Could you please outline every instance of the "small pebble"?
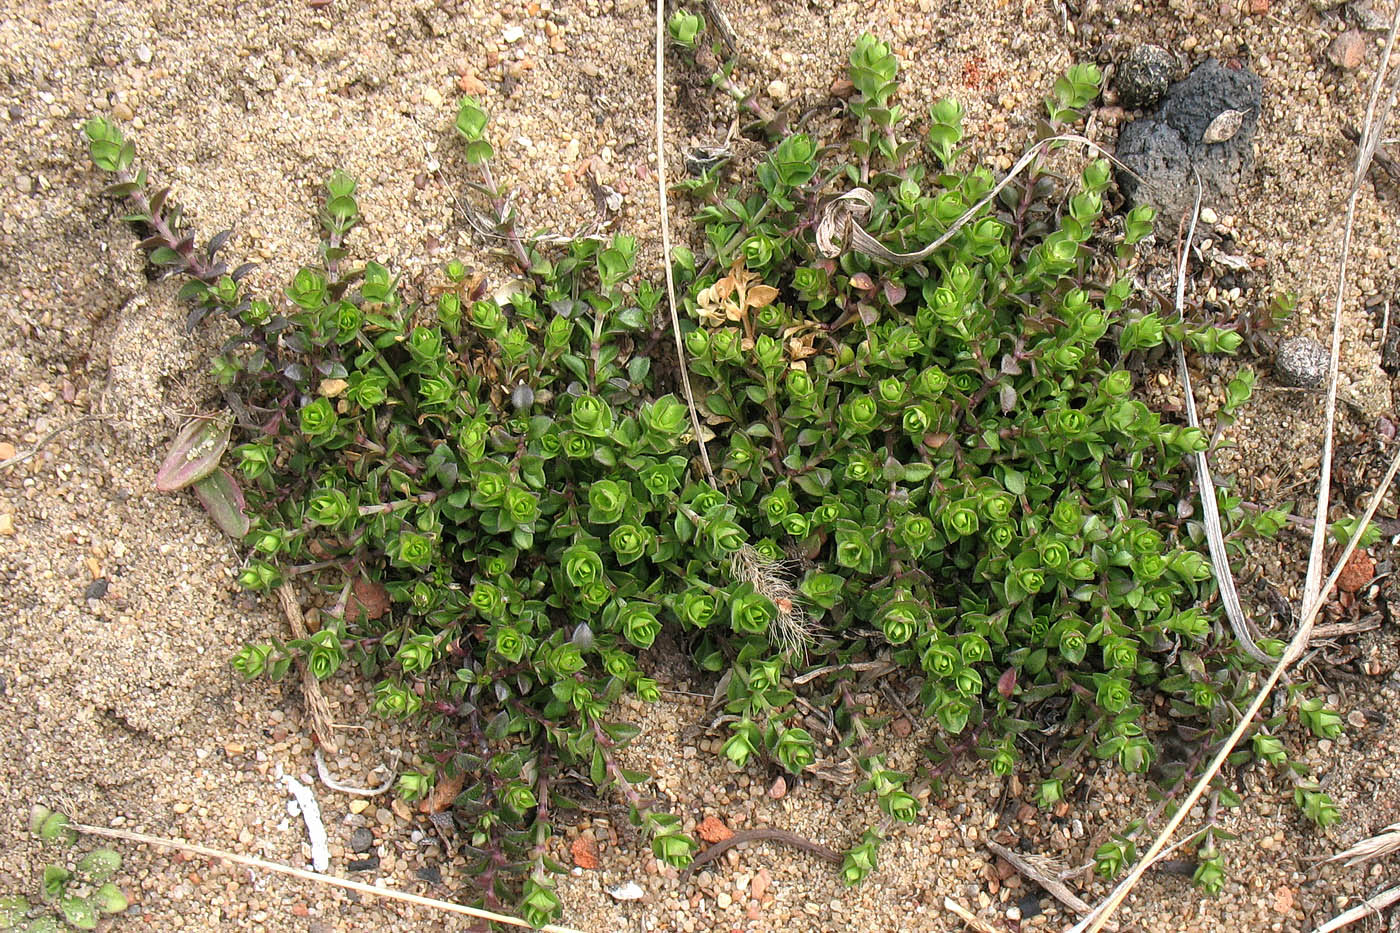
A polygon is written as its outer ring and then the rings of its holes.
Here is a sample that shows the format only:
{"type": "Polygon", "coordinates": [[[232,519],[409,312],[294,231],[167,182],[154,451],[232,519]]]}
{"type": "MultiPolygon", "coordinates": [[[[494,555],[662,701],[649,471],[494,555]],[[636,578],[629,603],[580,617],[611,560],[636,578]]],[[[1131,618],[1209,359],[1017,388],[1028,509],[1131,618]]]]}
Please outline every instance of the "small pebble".
{"type": "Polygon", "coordinates": [[[147,64],[151,62],[153,55],[152,51],[146,44],[142,43],[137,45],[135,49],[136,58],[143,64],[147,64]]]}
{"type": "Polygon", "coordinates": [[[0,535],[9,536],[16,534],[16,529],[14,524],[13,515],[6,513],[0,513],[0,535]]]}
{"type": "Polygon", "coordinates": [[[112,111],[113,117],[118,120],[125,122],[131,121],[134,117],[134,113],[131,107],[124,102],[119,102],[113,105],[112,111]]]}
{"type": "Polygon", "coordinates": [[[84,599],[101,599],[105,597],[109,589],[109,584],[106,578],[99,577],[89,584],[84,593],[84,599]]]}
{"type": "Polygon", "coordinates": [[[420,880],[434,885],[442,883],[442,876],[441,869],[436,866],[425,866],[415,870],[415,876],[420,880]]]}
{"type": "Polygon", "coordinates": [[[505,28],[502,33],[502,38],[507,44],[512,44],[521,40],[524,36],[524,28],[518,25],[512,25],[505,28]]]}
{"type": "Polygon", "coordinates": [[[1329,46],[1327,52],[1327,57],[1330,63],[1336,68],[1347,71],[1356,70],[1364,60],[1366,44],[1365,36],[1359,30],[1348,30],[1337,37],[1329,46]]]}
{"type": "Polygon", "coordinates": [[[1285,386],[1304,388],[1319,388],[1325,383],[1328,374],[1330,355],[1324,347],[1310,336],[1294,336],[1281,342],[1276,352],[1274,369],[1276,377],[1285,386]]]}
{"type": "Polygon", "coordinates": [[[1119,65],[1115,80],[1115,86],[1121,103],[1124,107],[1135,109],[1152,107],[1166,94],[1175,65],[1174,59],[1168,51],[1158,45],[1144,44],[1134,48],[1119,65]]]}
{"type": "Polygon", "coordinates": [[[349,844],[352,851],[358,854],[362,854],[369,851],[372,847],[374,843],[374,837],[372,832],[368,829],[362,827],[355,830],[352,834],[350,838],[349,844]]]}
{"type": "Polygon", "coordinates": [[[347,870],[353,872],[372,871],[378,868],[380,864],[380,859],[376,856],[371,856],[364,859],[350,861],[347,865],[347,870]]]}
{"type": "Polygon", "coordinates": [[[1200,221],[1205,224],[1212,225],[1216,224],[1219,219],[1217,213],[1212,209],[1208,207],[1203,207],[1200,212],[1199,217],[1200,221]]]}

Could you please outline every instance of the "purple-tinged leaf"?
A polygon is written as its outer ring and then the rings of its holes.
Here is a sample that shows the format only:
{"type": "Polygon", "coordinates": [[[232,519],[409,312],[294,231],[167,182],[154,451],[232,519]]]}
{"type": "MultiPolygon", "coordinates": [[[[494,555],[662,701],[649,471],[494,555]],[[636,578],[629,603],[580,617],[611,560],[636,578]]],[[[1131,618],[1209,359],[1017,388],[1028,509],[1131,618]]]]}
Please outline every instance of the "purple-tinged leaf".
{"type": "Polygon", "coordinates": [[[156,488],[164,493],[185,488],[211,475],[215,470],[229,442],[231,423],[227,418],[198,418],[191,421],[176,436],[168,455],[157,473],[156,488]]]}
{"type": "Polygon", "coordinates": [[[258,266],[256,263],[248,262],[237,267],[231,275],[232,279],[237,282],[258,266]]]}
{"type": "Polygon", "coordinates": [[[159,215],[169,195],[170,191],[169,186],[161,189],[152,195],[149,200],[149,210],[152,215],[159,215]]]}
{"type": "Polygon", "coordinates": [[[234,231],[230,228],[214,235],[210,240],[207,247],[207,256],[212,261],[220,249],[225,245],[234,231]]]}
{"type": "Polygon", "coordinates": [[[897,306],[903,302],[907,294],[906,288],[900,283],[888,280],[886,280],[882,283],[885,296],[890,305],[897,306]]]}
{"type": "Polygon", "coordinates": [[[250,521],[246,513],[246,502],[240,486],[228,470],[219,469],[194,485],[193,492],[219,528],[232,537],[239,540],[246,536],[250,528],[250,521]]]}

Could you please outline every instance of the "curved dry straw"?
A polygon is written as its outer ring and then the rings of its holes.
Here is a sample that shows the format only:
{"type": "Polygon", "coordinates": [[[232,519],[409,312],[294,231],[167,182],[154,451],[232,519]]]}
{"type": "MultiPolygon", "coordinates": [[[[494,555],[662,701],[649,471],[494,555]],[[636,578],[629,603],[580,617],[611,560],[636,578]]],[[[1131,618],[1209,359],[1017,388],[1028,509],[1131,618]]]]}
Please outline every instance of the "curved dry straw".
{"type": "Polygon", "coordinates": [[[801,596],[791,584],[783,562],[766,557],[751,545],[746,544],[730,557],[730,576],[738,582],[751,584],[756,592],[770,600],[779,611],[769,630],[769,639],[776,647],[801,659],[805,659],[807,649],[821,632],[820,626],[806,613],[801,604],[801,596]]]}

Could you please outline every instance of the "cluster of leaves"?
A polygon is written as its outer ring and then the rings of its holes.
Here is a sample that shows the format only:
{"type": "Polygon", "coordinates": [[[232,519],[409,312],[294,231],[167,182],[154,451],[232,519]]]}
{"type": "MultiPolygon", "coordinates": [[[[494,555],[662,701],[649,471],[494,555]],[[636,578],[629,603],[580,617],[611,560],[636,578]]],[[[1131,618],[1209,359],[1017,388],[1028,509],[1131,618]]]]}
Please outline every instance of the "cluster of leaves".
{"type": "MultiPolygon", "coordinates": [[[[1053,804],[1087,754],[1144,772],[1159,756],[1145,718],[1147,700],[1164,693],[1191,736],[1206,743],[1233,725],[1231,699],[1249,663],[1210,609],[1211,568],[1177,509],[1189,479],[1182,460],[1208,443],[1200,431],[1165,422],[1134,396],[1133,354],[1175,341],[1209,352],[1234,350],[1239,334],[1162,315],[1132,283],[1135,245],[1151,232],[1151,211],[1107,214],[1108,165],[1091,162],[1073,187],[1037,164],[922,262],[895,266],[852,250],[822,255],[812,233],[840,184],[860,184],[872,198],[865,228],[895,252],[934,241],[993,189],[987,169],[959,170],[962,110],[951,100],[933,105],[925,145],[902,138],[906,117],[894,103],[898,66],[888,47],[867,35],[852,51],[847,125],[827,147],[803,133],[783,138],[745,186],[723,194],[716,169],[690,184],[708,245],[704,262],[682,249],[673,258],[687,290],[686,342],[717,477],[699,471],[687,408],[668,388],[666,331],[656,325],[662,292],[636,275],[632,238],[584,239],[549,257],[509,234],[524,278],[496,288],[454,261],[424,302],[406,299],[393,272],[374,262],[344,271],[359,213],[353,180],[338,172],[326,184],[322,262],[299,270],[277,300],[248,296],[238,275],[206,265],[131,168],[135,151],[108,121],[88,123],[93,156],[155,233],[142,244],[191,277],[183,296],[238,326],[214,364],[238,420],[207,420],[183,433],[161,474],[167,489],[210,484],[216,518],[249,548],[239,582],[264,592],[298,576],[326,589],[332,606],[311,638],[245,646],[234,663],[245,676],[283,676],[298,657],[323,679],[350,665],[372,680],[378,713],[422,720],[433,735],[429,767],[400,781],[401,793],[420,797],[445,776],[471,776],[456,802],[488,907],[517,897],[532,924],[558,914],[547,849],[567,767],[621,792],[658,858],[682,867],[696,848],[674,817],[649,805],[616,754],[638,731],[608,714],[619,695],[659,696],[639,657],[669,625],[704,669],[725,674],[730,733],[721,753],[738,767],[765,759],[797,774],[816,765],[819,742],[800,724],[794,677],[821,663],[838,667],[806,689],[833,708],[844,742],[888,821],[916,819],[910,775],[886,768],[844,662],[883,653],[920,682],[923,711],[940,723],[939,762],[971,749],[1001,775],[1018,767],[1018,738],[1054,722],[1072,739],[1040,795],[1053,804]],[[364,587],[386,592],[392,612],[367,612],[364,587]]],[[[1052,130],[1092,100],[1100,76],[1085,66],[1054,86],[1049,104],[1052,130]]],[[[455,124],[493,199],[484,110],[466,98],[455,124]]],[[[873,828],[847,853],[842,876],[854,884],[874,868],[881,834],[873,828]]]]}
{"type": "MultiPolygon", "coordinates": [[[[0,930],[11,930],[17,933],[59,933],[62,929],[95,930],[102,916],[119,914],[127,908],[128,900],[122,890],[110,880],[121,867],[121,857],[115,850],[98,847],[86,853],[74,863],[52,863],[44,868],[41,879],[40,902],[34,905],[24,896],[15,895],[0,897],[0,930]]],[[[36,805],[30,812],[30,832],[44,843],[71,847],[76,841],[76,835],[66,815],[36,805]]]]}

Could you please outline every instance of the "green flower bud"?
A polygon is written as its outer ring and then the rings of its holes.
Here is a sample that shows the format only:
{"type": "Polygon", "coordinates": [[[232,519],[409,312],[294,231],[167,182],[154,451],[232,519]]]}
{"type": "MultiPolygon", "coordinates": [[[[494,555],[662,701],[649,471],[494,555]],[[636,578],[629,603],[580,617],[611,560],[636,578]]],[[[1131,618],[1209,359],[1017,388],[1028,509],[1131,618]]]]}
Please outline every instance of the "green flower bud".
{"type": "Polygon", "coordinates": [[[789,488],[784,485],[776,488],[761,500],[759,506],[770,525],[779,526],[787,516],[796,509],[796,504],[789,488]]]}
{"type": "Polygon", "coordinates": [[[625,487],[613,480],[601,480],[590,484],[588,491],[588,521],[597,524],[614,524],[621,520],[624,511],[630,499],[630,495],[625,487]]]}
{"type": "Polygon", "coordinates": [[[717,520],[709,523],[707,533],[713,550],[720,555],[732,554],[742,548],[748,539],[743,530],[737,523],[727,520],[717,520]]]}
{"type": "Polygon", "coordinates": [[[537,806],[538,802],[535,795],[529,786],[522,781],[511,781],[504,789],[500,796],[502,803],[509,809],[518,815],[523,817],[528,811],[537,806]]]}
{"type": "Polygon", "coordinates": [[[794,512],[785,516],[782,522],[783,532],[795,539],[803,539],[810,533],[811,523],[808,517],[802,514],[794,512]]]}
{"type": "Polygon", "coordinates": [[[1140,582],[1151,582],[1160,578],[1165,572],[1168,564],[1164,558],[1158,555],[1149,555],[1141,557],[1134,558],[1132,562],[1132,569],[1134,577],[1140,582]]]}
{"type": "Polygon", "coordinates": [[[898,377],[891,376],[879,381],[876,386],[877,397],[879,404],[887,409],[895,409],[902,405],[907,397],[908,387],[904,380],[898,377]]]}
{"type": "Polygon", "coordinates": [[[405,345],[411,357],[419,363],[437,363],[444,355],[445,351],[441,332],[435,328],[419,326],[413,328],[405,345]]]}
{"type": "Polygon", "coordinates": [[[614,416],[610,407],[597,396],[585,395],[574,400],[570,413],[570,419],[573,426],[580,434],[599,439],[607,438],[613,429],[614,416]]]}
{"type": "Polygon", "coordinates": [[[757,726],[752,722],[746,719],[732,724],[731,728],[736,732],[725,743],[722,749],[722,755],[741,769],[757,751],[761,744],[762,738],[757,726]]]}
{"type": "Polygon", "coordinates": [[[1183,549],[1178,549],[1168,558],[1167,567],[1170,571],[1181,579],[1188,582],[1203,582],[1210,579],[1213,574],[1209,561],[1200,553],[1183,549]]]}
{"type": "Polygon", "coordinates": [[[653,402],[643,406],[639,414],[639,420],[644,432],[653,445],[664,450],[672,449],[688,426],[687,408],[672,395],[668,394],[653,402]]]}
{"type": "Polygon", "coordinates": [[[1061,435],[1070,438],[1076,438],[1085,432],[1088,422],[1087,417],[1082,411],[1075,409],[1066,409],[1059,411],[1055,417],[1055,427],[1061,435]]]}
{"type": "Polygon", "coordinates": [[[416,713],[421,707],[421,698],[416,694],[390,681],[380,681],[375,688],[375,700],[374,707],[377,714],[385,718],[406,718],[416,713]]]}
{"type": "Polygon", "coordinates": [[[506,321],[504,315],[499,307],[493,300],[480,300],[474,302],[468,314],[468,320],[475,329],[488,336],[497,337],[502,335],[506,327],[506,321]]]}
{"type": "Polygon", "coordinates": [[[334,527],[350,519],[354,511],[345,493],[336,488],[324,488],[315,491],[308,501],[306,513],[308,518],[316,524],[327,527],[334,527]]]}
{"type": "Polygon", "coordinates": [[[1132,391],[1132,375],[1127,370],[1115,370],[1100,382],[1101,389],[1111,397],[1120,398],[1126,396],[1132,391]]]}
{"type": "Polygon", "coordinates": [[[336,413],[328,398],[319,397],[312,402],[302,407],[299,413],[299,424],[302,434],[316,444],[324,443],[335,434],[338,422],[336,413]]]}
{"type": "Polygon", "coordinates": [[[646,603],[630,602],[622,609],[619,620],[624,637],[633,645],[644,650],[651,646],[661,626],[653,611],[646,603]]]}
{"type": "Polygon", "coordinates": [[[866,455],[852,454],[847,462],[844,473],[845,478],[852,483],[869,484],[880,477],[872,458],[866,455]]]}
{"type": "Polygon", "coordinates": [[[1016,530],[1008,524],[999,524],[987,529],[987,540],[997,548],[1004,552],[1016,538],[1016,530]]]}
{"type": "Polygon", "coordinates": [[[954,678],[954,687],[961,696],[973,697],[981,695],[983,685],[981,676],[975,669],[963,666],[959,669],[954,678]]]}
{"type": "Polygon", "coordinates": [[[785,386],[789,397],[794,403],[805,406],[815,402],[817,395],[816,384],[809,374],[803,370],[789,370],[785,378],[785,386]]]}
{"type": "Polygon", "coordinates": [[[612,599],[612,591],[605,582],[598,580],[579,588],[577,593],[580,604],[589,610],[596,611],[600,609],[612,599]]]}
{"type": "Polygon", "coordinates": [[[1132,553],[1136,556],[1161,556],[1165,543],[1162,535],[1154,529],[1147,528],[1138,530],[1133,533],[1130,540],[1130,546],[1132,553]]]}
{"type": "Polygon", "coordinates": [[[835,556],[838,565],[864,573],[872,573],[874,558],[874,554],[870,539],[865,530],[853,522],[843,521],[838,526],[835,534],[836,548],[835,556]]]}
{"type": "Polygon", "coordinates": [[[1056,539],[1043,536],[1036,543],[1040,564],[1049,571],[1057,573],[1067,570],[1070,558],[1068,549],[1064,543],[1056,539]]]}
{"type": "Polygon", "coordinates": [[[692,357],[703,359],[709,350],[710,344],[709,335],[705,330],[697,328],[691,331],[685,338],[685,343],[687,350],[692,357]]]}
{"type": "Polygon", "coordinates": [[[1072,579],[1079,581],[1087,581],[1095,579],[1098,574],[1098,567],[1091,558],[1078,558],[1070,561],[1065,573],[1072,579]]]}
{"type": "Polygon", "coordinates": [[[767,660],[752,662],[748,669],[747,682],[751,691],[757,694],[762,694],[775,688],[780,684],[782,673],[782,663],[776,659],[767,660]]]}
{"type": "Polygon", "coordinates": [[[410,568],[422,572],[427,570],[433,559],[433,545],[430,539],[421,534],[405,532],[400,534],[391,554],[391,562],[394,566],[410,568]]]}
{"type": "Polygon", "coordinates": [[[1096,675],[1098,686],[1095,698],[1095,702],[1098,706],[1111,715],[1119,713],[1128,706],[1132,698],[1131,688],[1127,681],[1120,678],[1103,675],[1096,675]]]}
{"type": "Polygon", "coordinates": [[[502,625],[495,630],[493,641],[493,647],[496,653],[512,664],[520,662],[528,647],[526,637],[517,629],[508,625],[502,625]]]}
{"type": "Polygon", "coordinates": [[[774,756],[782,766],[792,773],[798,774],[815,762],[815,741],[807,730],[800,728],[790,728],[782,731],[774,749],[774,756]]]}
{"type": "Polygon", "coordinates": [[[396,659],[406,673],[421,673],[429,669],[437,656],[433,636],[425,634],[419,634],[411,637],[400,646],[395,655],[396,659]]]}
{"type": "Polygon", "coordinates": [[[267,668],[272,649],[270,645],[263,645],[245,644],[235,656],[232,662],[234,669],[246,679],[251,680],[261,675],[267,668]]]}
{"type": "Polygon", "coordinates": [[[1078,534],[1083,524],[1083,514],[1079,504],[1071,499],[1061,499],[1051,512],[1051,523],[1062,533],[1066,535],[1074,535],[1078,534]]]}
{"type": "Polygon", "coordinates": [[[580,543],[572,546],[563,553],[561,560],[565,575],[569,583],[577,589],[605,580],[606,576],[602,559],[590,546],[580,543]]]}
{"type": "Polygon", "coordinates": [[[1067,344],[1057,348],[1050,355],[1050,362],[1056,369],[1066,372],[1072,372],[1078,369],[1084,356],[1084,348],[1077,344],[1067,344]]]}
{"type": "Polygon", "coordinates": [[[807,573],[799,585],[800,592],[811,603],[824,609],[832,609],[840,599],[845,580],[841,575],[813,571],[807,573]]]}
{"type": "Polygon", "coordinates": [[[851,398],[840,407],[839,423],[844,431],[851,434],[865,434],[875,430],[881,420],[878,406],[874,398],[865,393],[860,393],[851,398]]]}
{"type": "Polygon", "coordinates": [[[907,592],[885,605],[876,616],[876,621],[889,643],[893,645],[903,644],[920,633],[924,629],[926,622],[926,615],[916,601],[909,597],[907,592]]]}
{"type": "Polygon", "coordinates": [[[609,541],[615,558],[619,564],[624,566],[641,558],[646,552],[652,537],[647,531],[633,523],[618,525],[610,534],[609,541]]]}
{"type": "Polygon", "coordinates": [[[397,781],[397,792],[400,798],[406,801],[412,802],[423,798],[431,791],[433,784],[431,777],[425,773],[409,771],[402,774],[397,781]]]}
{"type": "Polygon", "coordinates": [[[951,642],[946,640],[940,640],[929,645],[924,651],[921,657],[921,665],[926,672],[941,679],[948,680],[954,678],[957,672],[961,667],[961,654],[951,642]]]}
{"type": "Polygon", "coordinates": [[[378,369],[352,373],[347,380],[346,398],[362,409],[369,410],[383,403],[387,397],[388,378],[384,372],[378,369]]]}
{"type": "Polygon", "coordinates": [[[1104,666],[1111,670],[1120,670],[1131,671],[1136,667],[1138,655],[1136,647],[1129,639],[1115,637],[1105,639],[1101,644],[1104,666]]]}
{"type": "Polygon", "coordinates": [[[494,620],[501,619],[504,615],[507,604],[506,597],[500,588],[494,584],[483,581],[475,584],[473,588],[469,599],[472,606],[483,618],[494,620]]]}
{"type": "Polygon", "coordinates": [[[684,592],[676,601],[676,612],[683,622],[692,626],[703,629],[714,619],[718,608],[716,599],[711,593],[697,587],[692,587],[684,592]]]}
{"type": "Polygon", "coordinates": [[[743,635],[762,635],[766,633],[770,625],[777,617],[778,611],[772,601],[754,591],[750,584],[742,584],[735,590],[730,603],[730,627],[737,633],[743,635]]]}
{"type": "Polygon", "coordinates": [[[637,677],[633,685],[634,692],[638,698],[645,702],[652,703],[658,702],[661,696],[659,685],[654,679],[647,677],[637,677]]]}
{"type": "Polygon", "coordinates": [[[567,677],[581,670],[585,665],[581,652],[577,646],[569,642],[565,642],[555,647],[549,652],[545,661],[546,666],[558,676],[567,677]]]}
{"type": "Polygon", "coordinates": [[[936,366],[932,366],[925,369],[917,376],[913,384],[913,392],[915,396],[930,400],[937,399],[947,388],[949,381],[948,377],[942,369],[936,366]]]}
{"type": "Polygon", "coordinates": [[[975,499],[964,499],[952,503],[942,510],[934,509],[933,516],[941,519],[945,530],[951,537],[965,537],[975,534],[980,528],[975,499]]]}
{"type": "Polygon", "coordinates": [[[1071,627],[1065,627],[1059,632],[1057,648],[1061,656],[1071,664],[1078,665],[1083,659],[1087,651],[1087,641],[1083,632],[1071,627]]]}
{"type": "Polygon", "coordinates": [[[562,449],[567,458],[577,460],[588,460],[592,458],[595,447],[594,440],[584,435],[571,431],[564,434],[562,440],[562,449]]]}
{"type": "Polygon", "coordinates": [[[895,534],[897,539],[916,558],[924,553],[934,533],[933,521],[925,516],[913,513],[909,513],[901,517],[896,526],[895,534]]]}
{"type": "Polygon", "coordinates": [[[654,500],[662,498],[670,491],[678,487],[679,483],[675,468],[671,464],[657,463],[643,468],[638,475],[643,486],[654,500]]]}
{"type": "Polygon", "coordinates": [[[250,561],[243,571],[237,576],[237,581],[246,588],[257,591],[266,591],[274,588],[282,582],[282,575],[274,566],[258,558],[250,561]]]}
{"type": "Polygon", "coordinates": [[[503,511],[517,527],[530,528],[539,516],[539,499],[537,495],[525,489],[517,487],[511,487],[505,494],[503,511]]]}
{"type": "Polygon", "coordinates": [[[977,497],[981,508],[981,514],[994,523],[1006,522],[1011,515],[1016,503],[1015,497],[1008,492],[999,488],[985,488],[980,490],[977,497]]]}
{"type": "Polygon", "coordinates": [[[882,810],[894,819],[907,823],[913,823],[917,818],[919,809],[917,801],[913,796],[902,790],[896,790],[881,797],[879,803],[882,810]]]}

